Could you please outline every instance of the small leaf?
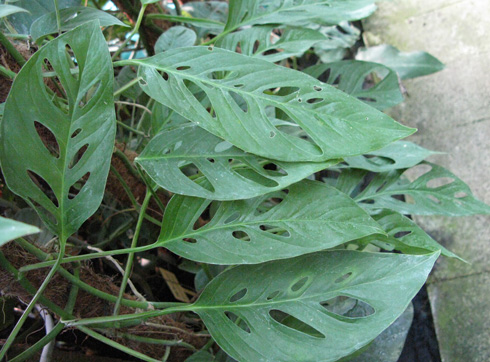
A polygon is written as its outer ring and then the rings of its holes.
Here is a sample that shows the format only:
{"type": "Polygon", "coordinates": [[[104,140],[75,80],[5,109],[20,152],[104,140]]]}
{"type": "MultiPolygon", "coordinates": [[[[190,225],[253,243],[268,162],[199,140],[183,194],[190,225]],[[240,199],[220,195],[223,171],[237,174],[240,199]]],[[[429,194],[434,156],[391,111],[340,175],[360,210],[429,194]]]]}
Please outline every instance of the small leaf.
{"type": "MultiPolygon", "coordinates": [[[[379,150],[373,151],[365,155],[345,158],[346,167],[361,169],[373,172],[385,172],[396,169],[406,169],[415,166],[431,155],[437,154],[440,152],[430,151],[411,142],[405,141],[397,141],[379,150]]],[[[339,165],[340,168],[345,166],[339,165]]]]}
{"type": "MultiPolygon", "coordinates": [[[[490,213],[490,207],[474,197],[469,187],[452,173],[440,166],[425,161],[418,166],[430,169],[411,183],[400,177],[404,170],[398,170],[377,174],[361,193],[353,198],[368,210],[390,209],[403,214],[459,216],[490,213]],[[401,200],[399,196],[405,196],[405,201],[401,200]]],[[[362,182],[362,178],[356,181],[362,182]]]]}
{"type": "Polygon", "coordinates": [[[380,64],[351,60],[347,60],[325,64],[321,64],[310,67],[304,70],[304,72],[331,85],[336,85],[341,90],[348,94],[361,100],[375,108],[380,110],[384,110],[403,102],[403,97],[399,89],[398,76],[394,71],[380,64]]]}
{"type": "Polygon", "coordinates": [[[405,79],[418,77],[434,73],[443,70],[445,65],[436,58],[428,53],[423,51],[407,53],[400,52],[398,49],[390,45],[381,45],[373,47],[365,48],[360,50],[356,57],[359,60],[369,61],[382,64],[396,71],[399,75],[401,79],[405,79]]]}
{"type": "Polygon", "coordinates": [[[0,155],[1,167],[8,185],[12,191],[25,199],[28,204],[36,210],[46,225],[62,239],[66,238],[76,231],[86,219],[94,213],[101,202],[109,169],[115,134],[115,116],[113,100],[113,70],[109,51],[97,20],[83,25],[51,41],[32,56],[16,77],[6,103],[1,129],[0,155]],[[73,60],[68,57],[74,57],[78,72],[72,75],[71,68],[73,60]],[[66,53],[67,45],[72,55],[66,53]]]}
{"type": "Polygon", "coordinates": [[[210,204],[210,200],[174,195],[167,207],[157,245],[164,247],[188,259],[207,263],[227,264],[257,263],[269,260],[285,258],[330,248],[361,237],[377,233],[384,233],[372,219],[348,197],[334,188],[321,183],[306,180],[290,186],[288,193],[276,193],[242,201],[222,202],[217,205],[216,211],[210,222],[199,228],[193,228],[200,216],[210,204]],[[266,211],[261,209],[262,204],[271,198],[274,206],[266,211]]]}
{"type": "Polygon", "coordinates": [[[291,162],[306,161],[320,161],[363,154],[382,147],[396,140],[410,135],[414,130],[400,125],[389,117],[358,100],[305,74],[258,59],[217,48],[210,48],[200,46],[171,50],[143,60],[128,60],[121,63],[139,65],[139,75],[143,78],[140,85],[147,94],[208,131],[245,151],[267,158],[291,162]],[[291,127],[307,133],[306,139],[287,132],[291,127]],[[244,103],[248,108],[241,108],[244,103]],[[221,76],[228,71],[226,77],[221,76]]]}
{"type": "Polygon", "coordinates": [[[27,10],[20,7],[15,6],[11,5],[0,4],[0,18],[2,18],[16,13],[23,12],[29,13],[27,10]]]}
{"type": "MultiPolygon", "coordinates": [[[[61,27],[61,31],[68,31],[88,22],[99,20],[101,26],[108,26],[117,25],[125,27],[128,26],[113,16],[103,11],[88,7],[70,7],[72,8],[63,9],[59,11],[61,27]]],[[[36,42],[43,37],[58,32],[56,13],[56,11],[44,15],[39,18],[32,24],[30,32],[32,37],[36,42]]]]}
{"type": "Polygon", "coordinates": [[[224,272],[210,282],[194,305],[189,308],[199,314],[214,339],[227,354],[240,361],[335,361],[354,352],[371,341],[401,315],[413,297],[424,283],[439,253],[419,256],[391,254],[362,253],[353,251],[325,251],[285,260],[270,262],[258,265],[239,266],[224,272]],[[329,303],[341,298],[351,303],[352,309],[335,310],[329,303]]]}
{"type": "Polygon", "coordinates": [[[282,189],[309,176],[314,173],[332,166],[339,161],[335,160],[315,163],[292,163],[263,159],[252,154],[246,153],[225,141],[192,124],[166,130],[154,137],[135,161],[140,165],[158,185],[174,193],[199,197],[216,200],[230,200],[251,198],[282,189]],[[184,168],[194,165],[199,174],[185,175],[184,168]]]}
{"type": "Polygon", "coordinates": [[[40,232],[40,231],[37,227],[26,224],[13,220],[1,217],[0,218],[0,246],[1,246],[12,240],[16,239],[20,237],[40,232]]]}
{"type": "Polygon", "coordinates": [[[349,22],[342,22],[335,26],[320,26],[316,25],[310,26],[325,36],[327,39],[314,45],[314,52],[320,59],[321,63],[329,63],[343,59],[347,53],[348,49],[355,45],[355,43],[360,39],[360,30],[351,23],[349,22]]]}
{"type": "Polygon", "coordinates": [[[195,44],[197,38],[196,33],[192,30],[188,28],[181,26],[174,26],[166,31],[160,36],[156,42],[154,47],[155,53],[160,53],[172,49],[191,46],[195,44]]]}
{"type": "Polygon", "coordinates": [[[239,48],[241,53],[245,55],[257,57],[272,62],[274,62],[294,56],[300,56],[307,50],[319,41],[326,40],[325,36],[319,32],[312,29],[304,28],[294,28],[278,29],[274,26],[255,26],[250,28],[233,33],[227,35],[216,42],[216,46],[225,49],[233,51],[239,48]]]}

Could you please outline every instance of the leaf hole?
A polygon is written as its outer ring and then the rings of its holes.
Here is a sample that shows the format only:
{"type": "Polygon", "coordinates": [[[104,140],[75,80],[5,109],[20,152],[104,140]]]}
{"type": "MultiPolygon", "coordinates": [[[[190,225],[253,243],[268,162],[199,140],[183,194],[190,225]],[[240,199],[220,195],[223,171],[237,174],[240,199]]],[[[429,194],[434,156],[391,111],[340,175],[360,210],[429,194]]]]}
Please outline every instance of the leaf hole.
{"type": "Polygon", "coordinates": [[[221,141],[223,142],[218,143],[215,147],[214,151],[218,153],[224,152],[225,151],[233,147],[234,146],[230,143],[226,141],[221,141]]]}
{"type": "Polygon", "coordinates": [[[281,294],[281,292],[279,291],[276,291],[272,292],[272,293],[268,295],[266,299],[268,300],[272,300],[281,294]]]}
{"type": "Polygon", "coordinates": [[[325,335],[315,328],[304,322],[289,314],[279,310],[273,309],[269,311],[270,317],[275,321],[286,327],[308,336],[320,339],[326,338],[325,335]]]}
{"type": "Polygon", "coordinates": [[[232,303],[236,302],[244,298],[247,293],[247,288],[243,288],[232,296],[229,301],[232,303]]]}
{"type": "Polygon", "coordinates": [[[350,278],[353,274],[352,272],[347,272],[349,273],[346,273],[341,276],[334,281],[334,283],[339,284],[337,283],[341,283],[345,281],[350,278]]]}
{"type": "Polygon", "coordinates": [[[57,209],[59,207],[59,203],[57,198],[54,192],[48,182],[42,177],[33,171],[27,169],[27,173],[31,180],[39,190],[41,190],[57,209]]]}
{"type": "Polygon", "coordinates": [[[232,322],[239,328],[243,330],[244,332],[249,333],[250,333],[250,329],[246,321],[237,316],[236,314],[232,312],[226,311],[225,314],[228,319],[232,322]]]}
{"type": "Polygon", "coordinates": [[[427,182],[426,185],[429,188],[436,188],[444,186],[452,183],[455,181],[454,178],[446,177],[440,177],[438,178],[432,179],[427,182]]]}
{"type": "Polygon", "coordinates": [[[276,132],[274,131],[270,131],[269,137],[272,138],[274,138],[276,136],[276,132]]]}
{"type": "Polygon", "coordinates": [[[88,172],[84,175],[70,187],[68,194],[68,199],[72,200],[79,195],[79,194],[88,181],[90,177],[90,172],[88,172]]]}
{"type": "Polygon", "coordinates": [[[163,72],[162,75],[162,79],[163,77],[164,81],[168,81],[169,77],[169,76],[167,72],[163,72]]]}
{"type": "Polygon", "coordinates": [[[75,130],[70,137],[73,139],[74,138],[79,134],[80,134],[82,130],[83,129],[79,128],[75,130]]]}
{"type": "Polygon", "coordinates": [[[263,224],[259,226],[259,228],[260,230],[268,232],[268,233],[282,237],[289,237],[291,236],[288,230],[287,230],[283,228],[273,226],[265,224],[263,224]]]}
{"type": "Polygon", "coordinates": [[[56,137],[52,131],[43,124],[34,120],[34,125],[37,133],[40,139],[45,147],[50,153],[54,158],[59,158],[60,154],[59,144],[58,143],[56,137]]]}
{"type": "Polygon", "coordinates": [[[237,220],[238,220],[241,215],[238,211],[236,211],[230,215],[224,222],[224,224],[229,224],[237,220]]]}
{"type": "Polygon", "coordinates": [[[87,144],[85,144],[77,151],[73,157],[73,158],[68,166],[69,169],[71,169],[77,165],[87,150],[89,145],[87,144]]]}
{"type": "Polygon", "coordinates": [[[341,80],[341,74],[339,74],[332,83],[332,85],[336,85],[338,86],[341,80]]]}
{"type": "Polygon", "coordinates": [[[456,198],[463,198],[468,196],[469,195],[465,192],[463,191],[459,191],[455,193],[454,196],[456,198]]]}
{"type": "Polygon", "coordinates": [[[356,97],[360,100],[365,102],[369,102],[373,103],[377,102],[377,100],[371,97],[365,97],[359,96],[361,97],[356,97]]]}
{"type": "Polygon", "coordinates": [[[307,100],[307,103],[310,104],[314,104],[322,102],[325,99],[321,98],[311,98],[307,100]]]}
{"type": "Polygon", "coordinates": [[[215,159],[211,158],[207,158],[207,161],[211,163],[215,163],[215,159]]]}
{"type": "Polygon", "coordinates": [[[213,46],[210,46],[206,49],[208,49],[208,51],[213,51],[213,46]]]}
{"type": "Polygon", "coordinates": [[[176,68],[176,70],[181,71],[187,70],[191,68],[190,66],[180,66],[176,68]]]}
{"type": "Polygon", "coordinates": [[[304,277],[294,283],[290,288],[292,292],[296,292],[300,290],[306,286],[309,279],[309,277],[304,277]]]}
{"type": "Polygon", "coordinates": [[[263,175],[259,173],[254,170],[247,168],[238,168],[233,170],[234,172],[242,177],[255,183],[257,183],[267,187],[276,187],[280,184],[278,182],[263,175]]]}
{"type": "Polygon", "coordinates": [[[66,44],[65,47],[66,52],[67,60],[70,66],[70,71],[73,78],[77,80],[79,79],[79,72],[77,68],[78,62],[75,53],[69,44],[66,44]]]}
{"type": "Polygon", "coordinates": [[[34,200],[32,198],[28,197],[28,202],[31,206],[39,215],[42,218],[53,225],[57,225],[58,223],[54,215],[51,213],[44,207],[34,200]]]}
{"type": "Polygon", "coordinates": [[[434,196],[429,194],[428,196],[427,194],[427,198],[431,200],[433,202],[437,204],[441,204],[442,203],[438,198],[434,196]]]}
{"type": "Polygon", "coordinates": [[[197,240],[193,238],[184,238],[183,241],[188,242],[186,243],[196,244],[197,242],[197,240]]]}
{"type": "Polygon", "coordinates": [[[244,84],[235,84],[234,87],[236,88],[240,88],[244,87],[244,84]]]}
{"type": "Polygon", "coordinates": [[[326,83],[328,83],[329,77],[330,79],[331,72],[331,68],[327,68],[318,78],[318,79],[326,83]]]}
{"type": "Polygon", "coordinates": [[[254,212],[254,216],[257,216],[265,213],[280,205],[284,200],[285,199],[288,192],[287,188],[286,190],[278,191],[268,195],[269,196],[264,196],[264,200],[261,202],[259,204],[256,208],[254,212]]]}
{"type": "Polygon", "coordinates": [[[141,79],[140,78],[139,83],[141,86],[146,86],[148,83],[145,81],[147,80],[141,79]]]}
{"type": "Polygon", "coordinates": [[[337,319],[345,321],[368,317],[374,314],[375,312],[374,308],[367,303],[358,299],[346,296],[339,296],[320,303],[320,305],[333,315],[331,316],[344,317],[346,318],[337,318],[337,319]]]}
{"type": "Polygon", "coordinates": [[[230,94],[233,100],[240,109],[245,113],[249,112],[248,111],[248,105],[245,99],[239,94],[232,91],[231,90],[230,94]]]}
{"type": "Polygon", "coordinates": [[[413,232],[411,231],[398,231],[400,232],[396,232],[394,235],[395,238],[401,238],[405,236],[409,235],[413,232]]]}
{"type": "Polygon", "coordinates": [[[249,241],[251,240],[249,234],[241,230],[237,230],[232,232],[232,236],[236,239],[240,240],[241,241],[249,241]]]}
{"type": "Polygon", "coordinates": [[[101,88],[101,81],[99,80],[93,85],[88,88],[88,89],[79,99],[78,105],[80,108],[84,108],[95,96],[101,88]]]}
{"type": "Polygon", "coordinates": [[[316,91],[322,91],[323,88],[315,85],[314,87],[313,85],[313,89],[316,91]]]}

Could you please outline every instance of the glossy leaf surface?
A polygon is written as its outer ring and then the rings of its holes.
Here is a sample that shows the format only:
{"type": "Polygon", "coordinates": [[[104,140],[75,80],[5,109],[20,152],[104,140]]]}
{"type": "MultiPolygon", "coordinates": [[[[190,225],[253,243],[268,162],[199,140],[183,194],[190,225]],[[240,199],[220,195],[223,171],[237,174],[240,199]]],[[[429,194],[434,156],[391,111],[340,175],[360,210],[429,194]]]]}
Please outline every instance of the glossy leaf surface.
{"type": "Polygon", "coordinates": [[[160,245],[169,249],[175,253],[195,261],[218,264],[232,264],[257,263],[270,260],[290,257],[330,248],[354,239],[376,233],[384,233],[372,219],[348,197],[334,188],[321,183],[306,180],[290,186],[288,194],[279,193],[246,200],[220,203],[210,222],[197,229],[192,228],[211,201],[192,197],[174,196],[167,207],[158,241],[160,245]],[[276,205],[267,211],[261,211],[261,205],[272,197],[276,199],[276,205]],[[283,200],[277,205],[279,199],[283,200]]]}
{"type": "MultiPolygon", "coordinates": [[[[362,192],[353,198],[359,202],[366,208],[371,210],[390,209],[403,214],[459,216],[490,213],[490,207],[475,198],[467,185],[453,174],[442,167],[424,161],[419,167],[424,166],[429,170],[412,182],[400,177],[404,170],[398,170],[377,174],[374,178],[362,192]],[[400,199],[401,195],[406,197],[405,202],[400,199]]],[[[362,182],[362,176],[357,182],[362,182]]]]}
{"type": "Polygon", "coordinates": [[[403,313],[410,301],[424,283],[437,257],[437,253],[420,256],[366,253],[351,251],[328,251],[257,265],[238,266],[223,273],[211,281],[191,309],[200,315],[214,339],[228,354],[239,361],[333,361],[350,354],[368,343],[391,324],[403,313]],[[342,298],[353,302],[353,308],[343,312],[330,306],[334,298],[342,298]]]}
{"type": "Polygon", "coordinates": [[[380,110],[384,110],[400,103],[404,100],[401,93],[396,72],[382,65],[374,63],[351,60],[346,60],[325,64],[321,64],[310,67],[304,70],[304,72],[329,84],[338,86],[337,88],[358,99],[380,110]]]}
{"type": "Polygon", "coordinates": [[[113,147],[115,131],[115,117],[113,103],[113,69],[106,43],[97,22],[90,22],[53,40],[33,55],[16,77],[6,103],[1,129],[0,157],[2,170],[10,189],[25,199],[40,215],[49,228],[61,236],[68,237],[97,209],[102,199],[113,147]],[[72,75],[71,63],[65,49],[67,45],[75,55],[79,72],[72,75]],[[47,82],[55,91],[45,85],[43,76],[49,73],[57,75],[47,82]]]}
{"type": "Polygon", "coordinates": [[[6,218],[0,217],[0,246],[1,246],[10,241],[18,238],[24,236],[40,232],[39,228],[20,222],[6,218]]]}
{"type": "Polygon", "coordinates": [[[150,96],[210,132],[247,152],[273,159],[287,161],[319,161],[357,155],[372,151],[411,134],[414,130],[400,125],[389,117],[358,100],[305,74],[261,60],[217,48],[199,47],[189,47],[166,52],[144,60],[124,61],[124,64],[140,65],[139,75],[143,78],[140,86],[150,96]],[[282,131],[277,116],[307,133],[309,140],[282,131]],[[197,91],[202,91],[199,100],[195,95],[197,91]],[[228,72],[224,80],[220,75],[228,72]]]}
{"type": "MultiPolygon", "coordinates": [[[[71,8],[63,9],[59,11],[61,27],[61,31],[68,31],[88,22],[96,20],[100,21],[100,26],[108,26],[117,25],[126,27],[128,26],[115,17],[103,11],[87,7],[73,7],[71,8]]],[[[35,41],[47,35],[56,33],[58,32],[57,23],[56,12],[50,12],[37,19],[31,26],[31,35],[34,40],[35,41]]]]}
{"type": "Polygon", "coordinates": [[[445,66],[438,59],[428,53],[423,51],[407,53],[401,52],[396,48],[390,45],[380,45],[375,47],[371,47],[360,50],[356,57],[356,59],[380,63],[396,71],[399,75],[401,79],[413,78],[434,73],[442,70],[445,66]]]}
{"type": "Polygon", "coordinates": [[[162,34],[157,40],[154,47],[155,53],[160,53],[172,49],[191,46],[196,42],[196,33],[192,30],[183,26],[173,26],[162,34]]]}
{"type": "Polygon", "coordinates": [[[218,200],[225,200],[246,199],[282,189],[309,176],[318,171],[335,165],[337,161],[332,161],[312,163],[291,163],[264,159],[244,152],[225,141],[192,124],[164,131],[153,138],[142,153],[135,159],[158,185],[174,193],[218,200]],[[196,175],[187,175],[183,172],[183,168],[193,164],[201,173],[196,175]]]}

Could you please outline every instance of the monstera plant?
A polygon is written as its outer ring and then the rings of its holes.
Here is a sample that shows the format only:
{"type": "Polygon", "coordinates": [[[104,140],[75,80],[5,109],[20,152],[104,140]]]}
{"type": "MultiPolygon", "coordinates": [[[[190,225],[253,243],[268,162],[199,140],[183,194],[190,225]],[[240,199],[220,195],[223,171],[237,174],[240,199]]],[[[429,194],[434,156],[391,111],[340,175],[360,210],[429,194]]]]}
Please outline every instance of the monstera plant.
{"type": "Polygon", "coordinates": [[[0,230],[3,298],[23,296],[22,313],[11,325],[0,355],[19,362],[41,351],[48,354],[53,340],[67,327],[145,361],[177,360],[200,361],[335,361],[351,357],[394,323],[423,285],[438,256],[458,258],[434,240],[412,221],[408,215],[439,215],[458,216],[489,213],[490,208],[476,199],[466,185],[451,172],[424,159],[435,153],[403,139],[417,131],[395,121],[382,111],[403,101],[398,79],[439,71],[443,65],[426,53],[403,54],[403,69],[396,66],[399,53],[391,50],[388,64],[353,59],[360,33],[355,22],[374,13],[374,0],[286,0],[182,2],[77,0],[21,1],[0,4],[2,50],[9,60],[0,69],[9,96],[1,107],[0,158],[3,179],[0,230]],[[36,305],[46,309],[57,322],[17,357],[10,352],[36,305]],[[425,169],[420,178],[407,178],[407,169],[425,169]]]}

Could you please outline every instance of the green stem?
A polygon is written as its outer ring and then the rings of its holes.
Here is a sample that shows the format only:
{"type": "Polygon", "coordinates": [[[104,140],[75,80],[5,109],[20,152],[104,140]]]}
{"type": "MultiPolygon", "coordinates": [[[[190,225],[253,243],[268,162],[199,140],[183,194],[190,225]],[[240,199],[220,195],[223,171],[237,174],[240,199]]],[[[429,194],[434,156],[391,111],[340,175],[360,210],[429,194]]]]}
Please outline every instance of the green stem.
{"type": "Polygon", "coordinates": [[[138,31],[142,21],[147,5],[148,4],[143,4],[141,7],[135,26],[131,33],[129,35],[124,42],[114,54],[112,57],[112,60],[116,59],[121,53],[122,51],[131,40],[131,39],[138,31]]]}
{"type": "Polygon", "coordinates": [[[179,0],[173,0],[173,4],[175,5],[175,9],[178,16],[181,16],[182,15],[182,11],[181,6],[179,0]]]}
{"type": "Polygon", "coordinates": [[[30,313],[35,306],[37,302],[42,295],[52,278],[61,264],[61,262],[65,253],[66,237],[61,234],[59,243],[60,247],[58,258],[34,296],[33,297],[24,312],[7,339],[0,352],[0,360],[2,360],[15,339],[20,330],[27,319],[30,313]]]}
{"type": "Polygon", "coordinates": [[[113,93],[113,96],[116,97],[121,94],[125,91],[130,88],[134,85],[138,83],[142,78],[143,77],[137,77],[124,85],[118,89],[113,93]]]}
{"type": "Polygon", "coordinates": [[[14,72],[0,65],[0,74],[4,76],[13,80],[16,76],[17,74],[14,72]]]}
{"type": "Polygon", "coordinates": [[[26,60],[14,46],[0,30],[0,43],[5,47],[7,51],[16,61],[21,67],[26,63],[26,60]]]}
{"type": "MultiPolygon", "coordinates": [[[[134,252],[129,252],[128,257],[122,282],[121,283],[119,294],[114,307],[113,315],[117,315],[119,311],[129,277],[132,271],[133,264],[134,258],[134,252]]],[[[131,244],[130,248],[136,248],[140,232],[143,222],[145,213],[152,195],[148,187],[146,193],[146,194],[140,210],[140,212],[135,230],[131,244]]]]}
{"type": "Polygon", "coordinates": [[[118,338],[120,336],[128,339],[144,343],[164,345],[167,346],[178,346],[194,350],[196,350],[197,349],[193,346],[187,343],[183,342],[179,340],[167,340],[145,337],[139,336],[127,333],[117,333],[118,338]]]}
{"type": "Polygon", "coordinates": [[[56,20],[57,24],[58,34],[61,35],[61,21],[59,11],[58,0],[54,0],[55,9],[56,15],[56,20]]]}
{"type": "Polygon", "coordinates": [[[137,134],[142,136],[146,138],[149,136],[147,135],[143,132],[131,127],[120,121],[117,121],[117,124],[126,129],[137,134]]]}

